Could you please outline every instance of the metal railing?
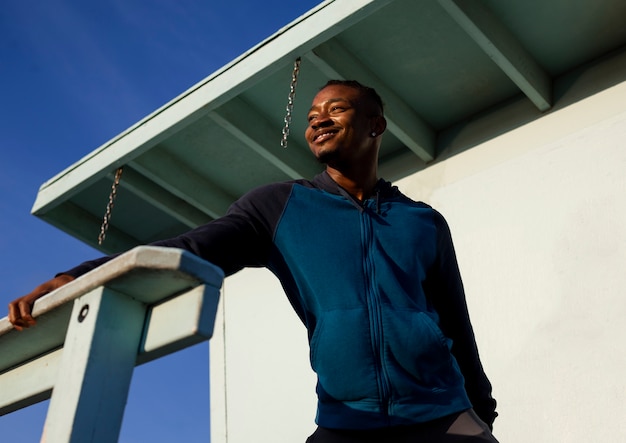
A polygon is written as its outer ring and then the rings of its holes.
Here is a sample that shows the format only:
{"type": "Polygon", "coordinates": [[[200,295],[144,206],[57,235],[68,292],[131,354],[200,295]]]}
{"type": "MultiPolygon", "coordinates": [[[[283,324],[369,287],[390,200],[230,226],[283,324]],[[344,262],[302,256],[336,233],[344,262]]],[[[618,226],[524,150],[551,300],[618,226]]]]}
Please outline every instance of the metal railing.
{"type": "Polygon", "coordinates": [[[212,334],[224,274],[219,268],[187,252],[177,249],[140,246],[110,261],[38,300],[32,309],[38,325],[20,332],[14,329],[6,317],[0,320],[0,416],[50,398],[41,442],[117,442],[133,370],[135,366],[177,351],[210,338],[212,334]]]}

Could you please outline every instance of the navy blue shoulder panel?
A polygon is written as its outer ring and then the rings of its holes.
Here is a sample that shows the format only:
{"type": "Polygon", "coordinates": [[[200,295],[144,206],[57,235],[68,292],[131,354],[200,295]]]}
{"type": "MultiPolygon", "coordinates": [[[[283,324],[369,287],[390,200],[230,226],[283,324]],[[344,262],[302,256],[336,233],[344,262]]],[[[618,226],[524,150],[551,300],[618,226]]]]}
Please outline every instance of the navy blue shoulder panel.
{"type": "MultiPolygon", "coordinates": [[[[150,245],[180,248],[188,251],[222,268],[226,275],[230,275],[245,267],[261,267],[266,265],[268,258],[276,225],[289,198],[293,185],[298,184],[307,187],[314,187],[312,182],[305,180],[294,181],[264,185],[249,192],[232,204],[225,216],[173,238],[154,242],[150,245]]],[[[115,256],[108,256],[85,262],[63,273],[77,277],[99,266],[115,256]]]]}
{"type": "Polygon", "coordinates": [[[298,185],[310,188],[316,187],[311,181],[305,180],[295,180],[293,181],[275,183],[259,187],[247,193],[233,204],[229,209],[227,216],[240,215],[249,219],[251,223],[256,224],[254,231],[263,236],[268,236],[270,240],[273,239],[277,225],[283,213],[292,192],[294,185],[298,185]]]}

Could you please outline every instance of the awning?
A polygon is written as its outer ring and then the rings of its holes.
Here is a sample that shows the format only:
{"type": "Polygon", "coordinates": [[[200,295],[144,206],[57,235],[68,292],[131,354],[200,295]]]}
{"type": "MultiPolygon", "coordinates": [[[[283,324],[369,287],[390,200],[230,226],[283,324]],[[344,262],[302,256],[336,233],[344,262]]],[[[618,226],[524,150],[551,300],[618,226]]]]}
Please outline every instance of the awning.
{"type": "Polygon", "coordinates": [[[554,109],[626,79],[626,2],[619,0],[584,0],[573,2],[554,0],[331,0],[324,2],[42,185],[32,213],[104,252],[114,252],[175,235],[222,215],[233,201],[252,188],[270,182],[313,176],[322,169],[310,154],[302,136],[311,97],[330,78],[356,79],[377,89],[385,102],[388,127],[381,150],[380,175],[393,180],[417,171],[442,158],[544,115],[554,109]],[[285,150],[279,144],[295,59],[302,59],[288,146],[285,150]],[[98,248],[97,241],[114,173],[122,165],[124,169],[106,241],[98,248]],[[583,92],[575,88],[584,76],[588,76],[583,92]]]}

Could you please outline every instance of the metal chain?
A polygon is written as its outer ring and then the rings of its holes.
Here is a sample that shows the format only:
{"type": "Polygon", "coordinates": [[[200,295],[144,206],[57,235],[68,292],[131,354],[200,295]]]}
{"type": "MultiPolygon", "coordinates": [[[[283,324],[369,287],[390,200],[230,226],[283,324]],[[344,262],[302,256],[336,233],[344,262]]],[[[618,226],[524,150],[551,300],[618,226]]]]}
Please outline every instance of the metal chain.
{"type": "Polygon", "coordinates": [[[299,57],[295,60],[292,73],[292,77],[290,87],[290,91],[288,97],[288,103],[286,107],[286,114],[284,120],[284,126],[282,132],[281,147],[286,149],[287,145],[287,140],[289,135],[290,127],[291,122],[297,83],[300,69],[301,58],[299,57]]]}
{"type": "Polygon", "coordinates": [[[101,246],[105,238],[107,230],[108,230],[115,199],[117,195],[117,190],[119,186],[121,175],[122,175],[123,167],[119,167],[116,171],[114,180],[111,189],[105,213],[101,227],[100,233],[98,237],[98,244],[101,246]]]}

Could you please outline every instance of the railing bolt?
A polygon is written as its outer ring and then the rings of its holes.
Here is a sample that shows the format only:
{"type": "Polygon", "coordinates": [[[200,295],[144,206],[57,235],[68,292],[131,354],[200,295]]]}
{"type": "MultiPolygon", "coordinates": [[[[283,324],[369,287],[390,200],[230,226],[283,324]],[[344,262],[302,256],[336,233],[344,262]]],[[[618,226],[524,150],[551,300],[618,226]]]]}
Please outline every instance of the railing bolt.
{"type": "Polygon", "coordinates": [[[86,304],[81,309],[78,316],[78,321],[81,322],[85,319],[89,311],[89,306],[90,305],[86,304]]]}

